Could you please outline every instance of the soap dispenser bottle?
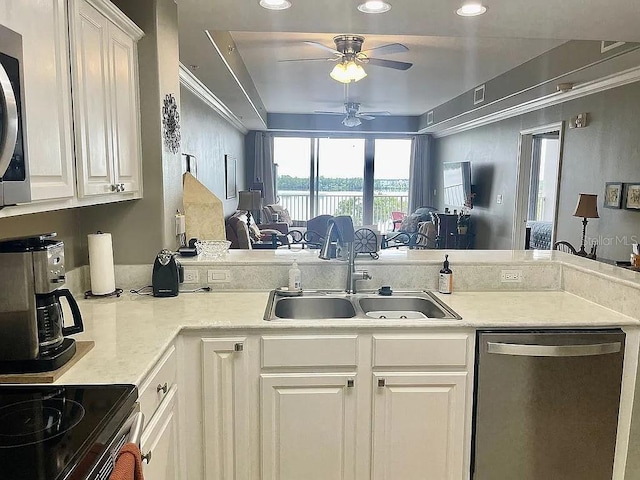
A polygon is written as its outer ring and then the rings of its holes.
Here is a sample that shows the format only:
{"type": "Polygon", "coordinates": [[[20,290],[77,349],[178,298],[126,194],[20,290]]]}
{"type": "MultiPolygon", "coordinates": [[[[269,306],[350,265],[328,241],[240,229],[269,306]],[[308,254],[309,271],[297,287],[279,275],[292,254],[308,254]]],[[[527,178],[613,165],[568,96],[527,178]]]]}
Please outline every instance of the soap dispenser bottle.
{"type": "Polygon", "coordinates": [[[289,270],[289,274],[288,289],[291,291],[297,291],[301,290],[301,272],[298,266],[296,258],[294,260],[292,266],[289,270]]]}
{"type": "Polygon", "coordinates": [[[448,294],[452,294],[453,275],[452,271],[449,267],[448,255],[445,255],[445,259],[443,264],[443,268],[439,271],[439,280],[438,289],[439,293],[448,294]]]}

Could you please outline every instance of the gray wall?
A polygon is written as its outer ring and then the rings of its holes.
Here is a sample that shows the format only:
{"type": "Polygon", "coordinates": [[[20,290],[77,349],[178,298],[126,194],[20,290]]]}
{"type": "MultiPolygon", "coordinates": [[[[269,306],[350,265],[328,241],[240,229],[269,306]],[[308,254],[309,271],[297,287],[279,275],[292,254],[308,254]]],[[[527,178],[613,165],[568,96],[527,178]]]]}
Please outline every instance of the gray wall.
{"type": "Polygon", "coordinates": [[[67,270],[86,264],[87,249],[86,238],[80,235],[80,213],[78,209],[59,211],[5,218],[0,219],[0,239],[24,236],[52,232],[57,232],[57,238],[65,242],[65,260],[67,270]]]}
{"type": "Polygon", "coordinates": [[[198,179],[223,202],[225,216],[229,216],[236,210],[238,198],[226,200],[225,183],[225,155],[229,154],[235,157],[237,161],[236,181],[238,190],[245,190],[247,185],[245,164],[244,135],[193,94],[184,87],[181,87],[182,150],[186,154],[194,155],[197,159],[198,179]]]}
{"type": "Polygon", "coordinates": [[[436,139],[434,143],[434,180],[437,186],[437,202],[442,206],[442,162],[468,160],[472,162],[472,181],[476,186],[478,196],[472,213],[476,234],[476,248],[499,249],[510,248],[515,197],[519,134],[520,130],[567,120],[578,113],[589,112],[590,123],[585,129],[565,129],[563,163],[561,177],[557,238],[579,246],[581,234],[581,219],[572,216],[579,193],[598,193],[600,219],[590,220],[586,236],[599,243],[598,256],[605,258],[628,260],[632,242],[640,238],[640,212],[602,208],[605,181],[640,182],[640,123],[636,118],[640,97],[640,83],[635,83],[447,137],[436,139]],[[504,196],[503,205],[495,203],[498,193],[504,196]]]}

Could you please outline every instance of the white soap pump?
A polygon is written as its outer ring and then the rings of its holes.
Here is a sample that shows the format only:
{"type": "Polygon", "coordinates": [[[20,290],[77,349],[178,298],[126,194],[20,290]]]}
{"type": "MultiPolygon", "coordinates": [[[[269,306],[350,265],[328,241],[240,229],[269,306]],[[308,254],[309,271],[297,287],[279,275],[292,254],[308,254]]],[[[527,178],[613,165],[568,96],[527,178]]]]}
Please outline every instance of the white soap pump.
{"type": "Polygon", "coordinates": [[[297,291],[301,290],[301,272],[298,266],[296,258],[294,260],[292,266],[289,270],[289,276],[288,287],[290,291],[297,291]]]}

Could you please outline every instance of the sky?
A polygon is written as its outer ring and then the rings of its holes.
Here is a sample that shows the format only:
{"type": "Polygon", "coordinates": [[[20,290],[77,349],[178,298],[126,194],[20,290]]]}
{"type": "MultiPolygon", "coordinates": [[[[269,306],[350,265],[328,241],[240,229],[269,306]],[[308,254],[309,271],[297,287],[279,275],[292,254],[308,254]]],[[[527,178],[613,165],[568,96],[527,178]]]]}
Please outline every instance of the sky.
{"type": "MultiPolygon", "coordinates": [[[[319,175],[327,177],[356,178],[363,178],[364,162],[364,139],[338,138],[321,138],[319,150],[319,175]]],[[[411,139],[375,139],[375,179],[408,179],[411,148],[411,139]]],[[[309,138],[277,137],[274,140],[274,160],[278,167],[278,174],[302,178],[309,178],[309,163],[311,143],[309,138]]]]}

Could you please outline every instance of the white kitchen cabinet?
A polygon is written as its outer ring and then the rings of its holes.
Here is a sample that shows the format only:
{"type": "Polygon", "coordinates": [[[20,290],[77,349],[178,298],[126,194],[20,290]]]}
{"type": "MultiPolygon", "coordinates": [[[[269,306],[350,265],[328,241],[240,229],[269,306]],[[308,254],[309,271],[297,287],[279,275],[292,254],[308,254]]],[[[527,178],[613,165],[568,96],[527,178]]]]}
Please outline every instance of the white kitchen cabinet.
{"type": "Polygon", "coordinates": [[[181,477],[179,463],[177,407],[177,385],[174,385],[167,394],[156,412],[151,419],[145,419],[146,426],[141,439],[141,451],[143,455],[143,471],[145,478],[156,480],[175,480],[181,477]]]}
{"type": "Polygon", "coordinates": [[[465,390],[467,378],[466,372],[447,373],[435,372],[412,372],[408,373],[374,373],[372,433],[373,439],[372,480],[392,480],[400,478],[407,480],[437,479],[442,480],[457,480],[463,478],[463,457],[465,437],[465,390]]]}
{"type": "Polygon", "coordinates": [[[353,480],[355,476],[356,431],[356,407],[355,376],[341,373],[296,373],[292,374],[261,374],[261,396],[262,480],[331,479],[353,480]]]}
{"type": "MultiPolygon", "coordinates": [[[[244,350],[246,338],[242,337],[202,339],[202,364],[203,374],[202,379],[203,437],[204,478],[210,480],[232,480],[241,479],[246,480],[250,479],[249,444],[249,430],[248,395],[249,376],[247,356],[244,350]]],[[[257,379],[258,372],[254,372],[257,379]]]]}
{"type": "Polygon", "coordinates": [[[42,1],[30,0],[1,0],[0,5],[0,24],[21,34],[23,45],[23,78],[25,103],[23,111],[25,121],[24,125],[31,182],[32,200],[43,200],[73,198],[75,193],[74,155],[71,102],[71,82],[69,64],[69,50],[67,30],[67,2],[63,0],[42,1]]]}
{"type": "Polygon", "coordinates": [[[137,43],[143,32],[109,2],[105,0],[73,0],[71,4],[70,24],[76,152],[79,196],[84,197],[112,195],[115,202],[122,193],[141,193],[141,146],[139,122],[139,107],[137,53],[137,43]]]}

